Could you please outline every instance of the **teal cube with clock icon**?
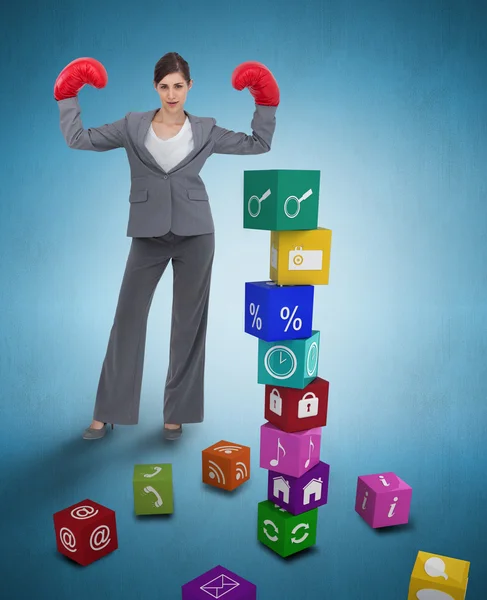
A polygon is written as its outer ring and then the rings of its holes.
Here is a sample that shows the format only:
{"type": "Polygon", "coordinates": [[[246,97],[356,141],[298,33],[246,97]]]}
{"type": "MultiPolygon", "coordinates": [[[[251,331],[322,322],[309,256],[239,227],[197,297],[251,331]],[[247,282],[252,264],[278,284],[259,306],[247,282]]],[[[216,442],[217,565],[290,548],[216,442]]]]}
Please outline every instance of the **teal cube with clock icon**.
{"type": "Polygon", "coordinates": [[[311,336],[307,338],[284,340],[273,342],[269,342],[259,339],[258,356],[258,384],[277,385],[298,389],[303,389],[317,377],[319,356],[320,334],[319,330],[313,330],[311,336]]]}

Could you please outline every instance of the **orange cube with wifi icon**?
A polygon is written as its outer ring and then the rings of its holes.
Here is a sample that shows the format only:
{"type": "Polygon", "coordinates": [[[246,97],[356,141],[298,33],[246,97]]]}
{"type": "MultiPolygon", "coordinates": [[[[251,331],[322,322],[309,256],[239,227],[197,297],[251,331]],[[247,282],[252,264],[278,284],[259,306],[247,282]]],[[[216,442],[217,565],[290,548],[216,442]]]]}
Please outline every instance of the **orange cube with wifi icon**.
{"type": "Polygon", "coordinates": [[[250,447],[222,440],[202,451],[202,481],[207,484],[228,491],[232,491],[250,479],[250,447]]]}

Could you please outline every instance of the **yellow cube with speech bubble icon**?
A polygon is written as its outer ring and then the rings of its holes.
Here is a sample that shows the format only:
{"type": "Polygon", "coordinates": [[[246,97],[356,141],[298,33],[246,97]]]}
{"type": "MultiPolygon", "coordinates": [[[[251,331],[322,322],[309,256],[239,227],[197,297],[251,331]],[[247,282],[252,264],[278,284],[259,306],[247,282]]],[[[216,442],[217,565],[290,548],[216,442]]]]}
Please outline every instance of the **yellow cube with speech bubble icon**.
{"type": "Polygon", "coordinates": [[[409,587],[408,600],[464,600],[466,595],[470,562],[435,554],[419,551],[413,569],[409,587]]]}
{"type": "Polygon", "coordinates": [[[321,226],[316,229],[309,230],[277,231],[271,231],[270,256],[270,279],[279,285],[327,285],[329,280],[331,245],[332,231],[321,226]]]}

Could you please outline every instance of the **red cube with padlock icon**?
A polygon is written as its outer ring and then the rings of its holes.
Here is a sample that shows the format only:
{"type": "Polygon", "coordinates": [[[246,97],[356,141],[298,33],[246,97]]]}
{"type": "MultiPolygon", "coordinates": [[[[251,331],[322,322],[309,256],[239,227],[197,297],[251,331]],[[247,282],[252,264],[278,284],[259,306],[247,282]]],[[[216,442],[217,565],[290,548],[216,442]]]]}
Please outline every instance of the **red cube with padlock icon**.
{"type": "Polygon", "coordinates": [[[265,385],[265,419],[283,431],[289,433],[301,431],[313,428],[326,426],[329,390],[329,382],[317,376],[313,381],[303,389],[299,389],[277,386],[265,385]]]}
{"type": "Polygon", "coordinates": [[[118,542],[115,513],[114,511],[89,499],[86,499],[54,514],[53,518],[56,535],[57,548],[60,553],[81,565],[85,566],[112,552],[118,548],[118,542]]]}

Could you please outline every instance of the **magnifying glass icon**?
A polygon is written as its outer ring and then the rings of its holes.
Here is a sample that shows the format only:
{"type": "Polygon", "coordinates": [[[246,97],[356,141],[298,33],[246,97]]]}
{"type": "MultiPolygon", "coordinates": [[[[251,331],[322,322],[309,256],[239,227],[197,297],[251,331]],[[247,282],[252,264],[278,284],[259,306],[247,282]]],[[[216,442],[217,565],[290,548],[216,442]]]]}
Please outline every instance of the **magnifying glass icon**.
{"type": "Polygon", "coordinates": [[[301,202],[307,199],[313,193],[311,188],[304,195],[299,198],[295,196],[289,196],[286,200],[284,204],[284,212],[288,218],[295,218],[299,214],[301,202]],[[288,206],[289,202],[294,200],[296,203],[296,209],[294,213],[292,213],[288,210],[288,206]]]}
{"type": "Polygon", "coordinates": [[[271,190],[269,189],[259,198],[258,196],[254,195],[249,198],[248,203],[248,211],[251,217],[256,217],[260,214],[261,208],[261,203],[271,194],[271,190]],[[251,208],[251,204],[255,199],[258,203],[257,208],[257,210],[253,212],[251,208]]]}

